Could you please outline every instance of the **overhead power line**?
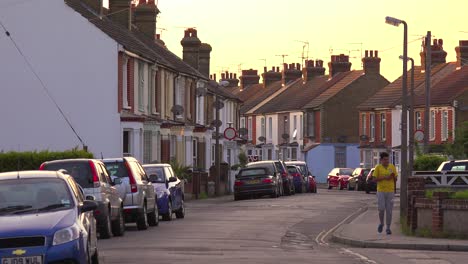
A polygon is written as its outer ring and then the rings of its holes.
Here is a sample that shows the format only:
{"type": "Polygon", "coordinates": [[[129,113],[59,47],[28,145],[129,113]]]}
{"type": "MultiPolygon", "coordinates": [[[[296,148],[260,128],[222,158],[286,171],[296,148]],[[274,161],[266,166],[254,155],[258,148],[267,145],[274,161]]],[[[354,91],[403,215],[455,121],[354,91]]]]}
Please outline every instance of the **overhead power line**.
{"type": "Polygon", "coordinates": [[[53,97],[48,89],[45,84],[37,73],[34,68],[25,55],[21,50],[11,35],[11,34],[6,28],[2,22],[0,20],[0,25],[3,29],[6,35],[12,42],[18,52],[22,57],[31,71],[39,82],[41,86],[44,90],[49,98],[54,104],[68,125],[71,129],[82,145],[84,147],[86,146],[84,142],[77,132],[56,101],[53,97]]]}

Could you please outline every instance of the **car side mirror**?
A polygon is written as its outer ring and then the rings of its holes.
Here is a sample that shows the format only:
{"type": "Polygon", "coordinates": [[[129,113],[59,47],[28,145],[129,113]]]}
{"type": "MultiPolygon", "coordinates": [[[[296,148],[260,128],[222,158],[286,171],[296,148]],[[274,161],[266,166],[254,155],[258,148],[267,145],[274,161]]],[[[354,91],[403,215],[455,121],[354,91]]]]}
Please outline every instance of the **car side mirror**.
{"type": "Polygon", "coordinates": [[[336,176],[340,176],[340,173],[336,173],[336,176]]]}
{"type": "Polygon", "coordinates": [[[98,207],[97,203],[94,201],[93,201],[88,200],[84,201],[82,206],[81,207],[81,212],[88,212],[96,210],[98,207]]]}
{"type": "Polygon", "coordinates": [[[316,176],[313,176],[312,174],[312,176],[315,180],[316,176]]]}
{"type": "Polygon", "coordinates": [[[114,178],[113,183],[115,184],[113,185],[118,185],[122,184],[122,179],[118,178],[114,178]]]}
{"type": "Polygon", "coordinates": [[[170,177],[169,180],[169,182],[176,182],[177,180],[177,178],[175,177],[170,177]]]}
{"type": "Polygon", "coordinates": [[[91,195],[88,195],[84,198],[89,201],[94,201],[95,199],[95,197],[91,195]]]}

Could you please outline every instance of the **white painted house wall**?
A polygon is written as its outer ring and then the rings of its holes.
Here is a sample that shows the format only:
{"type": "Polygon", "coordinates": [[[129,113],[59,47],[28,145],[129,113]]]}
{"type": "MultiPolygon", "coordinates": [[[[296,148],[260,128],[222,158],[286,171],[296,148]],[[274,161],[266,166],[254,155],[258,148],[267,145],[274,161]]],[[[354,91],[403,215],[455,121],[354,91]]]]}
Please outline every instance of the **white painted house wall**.
{"type": "MultiPolygon", "coordinates": [[[[6,5],[0,9],[0,16],[5,26],[46,85],[50,93],[60,106],[91,151],[98,157],[101,152],[106,156],[121,156],[121,140],[120,117],[117,111],[117,70],[118,44],[65,4],[63,0],[48,0],[46,1],[28,1],[15,5],[6,5]]],[[[66,150],[81,144],[78,140],[41,87],[40,84],[16,50],[11,40],[4,35],[0,39],[0,57],[3,62],[0,66],[0,75],[2,96],[0,96],[1,127],[0,132],[0,150],[66,150]]]]}

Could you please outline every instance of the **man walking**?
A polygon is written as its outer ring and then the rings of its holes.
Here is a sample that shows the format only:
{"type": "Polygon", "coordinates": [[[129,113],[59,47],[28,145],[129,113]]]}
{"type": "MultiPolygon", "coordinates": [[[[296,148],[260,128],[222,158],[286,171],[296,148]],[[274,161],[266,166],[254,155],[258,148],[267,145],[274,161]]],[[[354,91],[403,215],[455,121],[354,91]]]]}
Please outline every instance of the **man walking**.
{"type": "Polygon", "coordinates": [[[380,163],[375,168],[373,173],[373,177],[377,183],[377,193],[379,216],[380,223],[378,227],[378,231],[380,234],[383,230],[384,224],[384,217],[386,221],[386,231],[387,235],[392,234],[390,227],[392,219],[392,214],[394,201],[395,187],[395,183],[397,179],[397,173],[396,169],[394,165],[389,163],[389,154],[383,151],[380,155],[380,163]]]}

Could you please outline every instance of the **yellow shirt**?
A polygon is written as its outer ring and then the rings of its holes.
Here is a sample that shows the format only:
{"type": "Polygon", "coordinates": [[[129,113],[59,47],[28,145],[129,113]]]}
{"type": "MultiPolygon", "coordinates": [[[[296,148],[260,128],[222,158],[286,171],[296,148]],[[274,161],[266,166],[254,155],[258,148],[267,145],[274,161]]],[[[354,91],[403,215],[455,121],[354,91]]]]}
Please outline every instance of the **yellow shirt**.
{"type": "MultiPolygon", "coordinates": [[[[395,179],[398,175],[397,171],[394,165],[390,164],[386,167],[380,164],[375,167],[373,174],[374,179],[375,178],[383,178],[387,176],[390,176],[393,172],[395,175],[395,179]]],[[[384,180],[377,182],[377,191],[380,192],[394,192],[395,190],[395,181],[396,180],[391,179],[389,180],[384,180]]]]}

